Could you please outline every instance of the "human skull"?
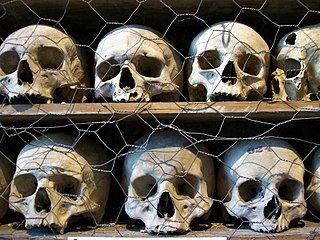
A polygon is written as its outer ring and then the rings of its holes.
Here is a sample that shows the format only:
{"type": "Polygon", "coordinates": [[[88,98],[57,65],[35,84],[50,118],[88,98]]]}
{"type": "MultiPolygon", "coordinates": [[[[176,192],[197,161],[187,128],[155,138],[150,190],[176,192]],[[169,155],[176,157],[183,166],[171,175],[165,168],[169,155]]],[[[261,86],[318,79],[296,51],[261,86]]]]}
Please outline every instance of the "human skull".
{"type": "Polygon", "coordinates": [[[308,179],[308,181],[306,185],[306,193],[308,201],[316,210],[320,212],[320,148],[318,148],[314,154],[312,159],[311,160],[310,168],[310,172],[313,176],[308,179]]]}
{"type": "Polygon", "coordinates": [[[182,233],[188,231],[191,221],[197,217],[205,217],[209,215],[215,183],[213,159],[207,155],[201,153],[200,148],[204,149],[204,146],[195,146],[180,134],[172,131],[157,131],[150,138],[146,136],[138,140],[135,144],[138,148],[132,148],[126,157],[124,165],[124,171],[123,184],[124,188],[127,192],[127,200],[125,204],[125,210],[129,217],[142,220],[146,227],[147,233],[159,233],[163,234],[179,232],[182,233]]]}
{"type": "Polygon", "coordinates": [[[192,42],[189,51],[189,55],[193,59],[188,61],[186,71],[188,76],[189,90],[189,97],[191,101],[241,100],[261,100],[267,89],[267,81],[269,65],[269,47],[261,36],[251,28],[243,24],[235,22],[221,22],[214,25],[198,34],[192,42]]]}
{"type": "Polygon", "coordinates": [[[320,80],[320,49],[319,51],[320,43],[320,24],[294,30],[293,31],[285,35],[279,42],[276,48],[275,55],[276,55],[275,66],[277,67],[273,74],[272,84],[273,98],[283,100],[310,100],[319,98],[320,80]]]}
{"type": "Polygon", "coordinates": [[[81,57],[74,42],[70,37],[58,30],[52,27],[41,25],[31,25],[18,30],[7,37],[0,47],[0,94],[6,97],[11,102],[24,102],[26,101],[40,103],[49,103],[66,101],[69,102],[84,102],[86,98],[83,90],[76,88],[85,88],[88,84],[86,83],[87,79],[85,65],[80,61],[81,57]]]}
{"type": "Polygon", "coordinates": [[[10,156],[4,151],[3,146],[1,147],[0,158],[0,219],[5,215],[8,209],[8,200],[10,185],[14,171],[14,164],[11,160],[10,156]]]}
{"type": "Polygon", "coordinates": [[[97,222],[100,222],[104,214],[110,186],[110,176],[106,169],[106,164],[108,160],[105,149],[89,137],[84,137],[77,139],[72,135],[65,133],[52,133],[40,137],[32,141],[23,148],[20,153],[17,160],[17,166],[13,181],[9,198],[10,208],[24,215],[26,228],[45,227],[56,228],[62,235],[71,217],[81,215],[80,217],[93,219],[97,222]]]}
{"type": "Polygon", "coordinates": [[[117,28],[106,35],[100,42],[97,48],[95,56],[95,98],[101,98],[112,99],[112,101],[149,101],[152,97],[156,96],[162,101],[178,101],[183,85],[183,77],[181,61],[180,57],[160,34],[149,28],[138,25],[129,25],[117,28]]]}
{"type": "Polygon", "coordinates": [[[218,178],[223,184],[219,184],[218,192],[219,198],[223,200],[227,211],[231,216],[245,220],[247,219],[251,228],[256,231],[269,232],[279,232],[289,228],[289,223],[294,219],[303,217],[307,210],[304,195],[304,166],[302,160],[293,148],[287,142],[277,139],[266,139],[262,140],[241,141],[235,145],[224,155],[218,178]]]}

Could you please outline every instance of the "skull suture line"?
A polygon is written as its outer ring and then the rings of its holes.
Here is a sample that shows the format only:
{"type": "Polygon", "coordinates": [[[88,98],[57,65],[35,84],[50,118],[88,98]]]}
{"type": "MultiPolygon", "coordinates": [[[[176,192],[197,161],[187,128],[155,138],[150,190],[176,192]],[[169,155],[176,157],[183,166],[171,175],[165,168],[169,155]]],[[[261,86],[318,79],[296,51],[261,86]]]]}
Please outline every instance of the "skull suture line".
{"type": "Polygon", "coordinates": [[[310,168],[310,172],[312,175],[308,180],[307,184],[306,185],[306,190],[308,201],[316,210],[320,212],[320,148],[318,148],[314,154],[312,159],[311,160],[310,168]]]}
{"type": "Polygon", "coordinates": [[[156,96],[162,101],[179,101],[179,96],[183,86],[183,75],[180,56],[173,50],[166,40],[162,38],[160,34],[149,28],[138,25],[128,25],[116,29],[107,34],[98,45],[95,56],[95,97],[111,99],[114,101],[149,101],[152,97],[156,96]]]}
{"type": "Polygon", "coordinates": [[[54,28],[42,25],[32,25],[23,28],[13,33],[7,37],[0,47],[0,94],[6,96],[10,102],[22,102],[26,101],[39,103],[66,102],[83,102],[87,99],[83,90],[76,89],[77,87],[84,88],[89,85],[86,83],[88,77],[84,62],[80,61],[82,57],[73,41],[69,36],[54,28]]]}
{"type": "Polygon", "coordinates": [[[293,31],[285,35],[279,42],[276,48],[276,57],[275,64],[277,68],[273,73],[274,78],[272,81],[273,98],[283,100],[308,100],[319,99],[320,83],[320,24],[303,28],[293,31]]]}
{"type": "MultiPolygon", "coordinates": [[[[130,150],[125,160],[124,169],[123,185],[127,192],[128,196],[125,205],[125,211],[132,219],[139,219],[143,221],[146,227],[147,233],[160,233],[164,234],[178,232],[182,233],[189,230],[191,221],[197,217],[204,217],[208,215],[211,206],[215,182],[213,159],[206,155],[196,151],[195,147],[186,139],[177,132],[169,131],[158,131],[149,138],[147,136],[140,139],[134,145],[141,146],[130,150]]],[[[204,150],[204,146],[199,145],[200,149],[204,150]]]]}
{"type": "Polygon", "coordinates": [[[261,100],[267,89],[267,81],[269,65],[269,47],[259,34],[249,27],[240,23],[234,22],[223,22],[214,25],[198,34],[192,42],[189,51],[189,55],[194,59],[188,61],[186,70],[189,84],[188,88],[190,100],[193,101],[240,100],[261,100]]]}
{"type": "Polygon", "coordinates": [[[80,215],[84,218],[93,219],[97,222],[100,222],[105,212],[105,206],[108,196],[110,184],[110,175],[105,171],[107,168],[106,164],[108,160],[105,149],[95,141],[88,137],[83,137],[79,140],[69,134],[63,133],[54,133],[39,137],[37,140],[32,141],[21,150],[17,160],[17,166],[9,198],[10,204],[10,208],[24,215],[26,228],[45,227],[56,228],[62,235],[71,217],[80,215]],[[94,170],[95,167],[100,170],[94,170]]]}
{"type": "Polygon", "coordinates": [[[256,231],[271,232],[279,232],[288,228],[290,222],[294,219],[303,217],[307,210],[304,195],[304,184],[303,180],[304,172],[304,166],[302,160],[293,148],[287,142],[276,139],[265,139],[239,142],[230,149],[223,157],[223,163],[219,172],[219,180],[224,183],[219,185],[218,191],[220,199],[223,199],[225,208],[231,216],[243,219],[247,219],[251,228],[256,231]]]}

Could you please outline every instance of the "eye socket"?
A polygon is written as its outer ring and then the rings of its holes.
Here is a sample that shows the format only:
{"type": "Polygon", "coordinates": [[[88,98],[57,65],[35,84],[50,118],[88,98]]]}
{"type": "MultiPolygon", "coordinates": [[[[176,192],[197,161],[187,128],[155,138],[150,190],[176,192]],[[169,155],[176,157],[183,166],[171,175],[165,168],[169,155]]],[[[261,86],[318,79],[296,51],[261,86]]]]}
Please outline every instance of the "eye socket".
{"type": "Polygon", "coordinates": [[[157,192],[157,183],[155,179],[151,176],[150,175],[146,175],[138,178],[133,181],[132,186],[134,190],[136,195],[144,201],[150,197],[154,196],[157,192]]]}
{"type": "Polygon", "coordinates": [[[37,53],[38,61],[42,69],[60,69],[62,66],[64,60],[64,56],[63,52],[59,49],[54,47],[40,47],[39,49],[38,47],[37,53]]]}
{"type": "Polygon", "coordinates": [[[104,82],[105,81],[107,81],[117,76],[120,72],[120,67],[118,63],[115,59],[109,59],[99,64],[99,66],[97,68],[97,74],[100,79],[104,82]]]}
{"type": "Polygon", "coordinates": [[[23,174],[15,177],[14,181],[14,185],[17,191],[21,194],[23,198],[30,196],[35,193],[35,192],[37,188],[37,181],[35,177],[31,174],[23,174]]]}
{"type": "Polygon", "coordinates": [[[262,185],[260,181],[256,180],[249,180],[245,182],[241,184],[240,183],[239,189],[238,187],[240,198],[245,202],[247,202],[252,200],[260,196],[261,193],[262,195],[262,185]]]}
{"type": "Polygon", "coordinates": [[[20,59],[18,54],[14,51],[9,51],[2,53],[0,57],[0,68],[5,75],[10,74],[17,70],[20,59]]]}
{"type": "Polygon", "coordinates": [[[198,61],[200,69],[205,70],[213,69],[218,67],[221,65],[221,61],[219,53],[217,50],[209,50],[202,53],[198,56],[198,61]]]}
{"type": "Polygon", "coordinates": [[[284,62],[283,67],[286,74],[286,78],[291,78],[295,77],[299,74],[301,70],[301,66],[300,62],[297,61],[293,59],[286,59],[284,62]]]}
{"type": "Polygon", "coordinates": [[[81,184],[78,179],[74,178],[74,177],[62,174],[56,174],[50,178],[55,184],[55,188],[57,192],[61,193],[61,194],[74,200],[77,200],[78,196],[81,195],[81,184]]]}
{"type": "Polygon", "coordinates": [[[263,67],[263,65],[259,58],[256,56],[252,54],[245,54],[241,56],[240,56],[238,60],[238,65],[241,70],[246,73],[252,75],[257,76],[260,72],[263,67]]]}
{"type": "Polygon", "coordinates": [[[132,61],[136,68],[137,72],[141,75],[146,77],[155,78],[160,77],[164,66],[163,67],[163,63],[159,60],[155,58],[146,56],[139,56],[135,58],[132,61]]]}
{"type": "Polygon", "coordinates": [[[177,193],[180,195],[185,195],[191,197],[189,198],[194,198],[198,192],[199,191],[199,187],[201,183],[200,179],[193,175],[189,174],[187,174],[187,175],[183,177],[179,177],[178,180],[176,187],[177,193]]]}
{"type": "Polygon", "coordinates": [[[291,179],[284,179],[280,184],[278,188],[278,194],[281,199],[288,201],[294,201],[300,195],[302,187],[301,183],[295,180],[291,179]]]}

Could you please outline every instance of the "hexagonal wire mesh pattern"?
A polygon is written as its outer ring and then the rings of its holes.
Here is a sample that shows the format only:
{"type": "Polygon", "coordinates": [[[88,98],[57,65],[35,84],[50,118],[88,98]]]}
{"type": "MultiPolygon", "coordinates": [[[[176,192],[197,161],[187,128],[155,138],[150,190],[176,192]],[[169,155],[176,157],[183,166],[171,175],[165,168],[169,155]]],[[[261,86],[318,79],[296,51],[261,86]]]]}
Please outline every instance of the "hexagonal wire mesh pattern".
{"type": "Polygon", "coordinates": [[[319,196],[320,143],[319,134],[320,44],[319,5],[316,0],[257,1],[213,0],[186,1],[138,0],[109,1],[95,0],[70,0],[56,1],[14,0],[0,2],[0,93],[1,97],[0,180],[0,237],[9,238],[39,237],[43,238],[92,237],[197,237],[258,238],[264,236],[277,239],[293,236],[303,238],[319,236],[320,201],[319,196]]]}

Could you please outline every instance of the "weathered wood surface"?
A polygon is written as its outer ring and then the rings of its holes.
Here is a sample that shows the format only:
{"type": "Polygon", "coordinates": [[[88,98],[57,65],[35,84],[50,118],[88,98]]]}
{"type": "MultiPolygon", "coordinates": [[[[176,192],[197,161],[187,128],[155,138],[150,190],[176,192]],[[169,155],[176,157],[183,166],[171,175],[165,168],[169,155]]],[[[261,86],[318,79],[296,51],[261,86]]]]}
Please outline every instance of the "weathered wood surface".
{"type": "MultiPolygon", "coordinates": [[[[96,237],[115,238],[119,238],[128,237],[140,239],[147,238],[164,237],[164,236],[151,235],[141,231],[141,227],[136,227],[120,224],[115,225],[113,224],[103,225],[99,227],[81,227],[70,229],[63,235],[59,235],[46,228],[28,230],[22,229],[19,230],[11,228],[14,224],[4,225],[0,226],[0,239],[67,239],[69,237],[73,239],[77,239],[77,237],[96,237]]],[[[255,232],[243,226],[241,227],[231,227],[229,228],[220,223],[214,223],[208,227],[203,225],[203,230],[194,230],[182,235],[169,235],[165,236],[170,239],[170,237],[189,239],[200,237],[225,237],[228,239],[237,240],[235,239],[244,240],[253,239],[257,240],[264,239],[285,240],[292,239],[296,240],[305,239],[320,239],[320,234],[319,223],[305,221],[301,221],[301,226],[292,227],[288,230],[281,233],[261,233],[255,232]]]]}
{"type": "Polygon", "coordinates": [[[0,121],[3,123],[19,121],[33,121],[45,117],[49,120],[52,119],[58,119],[62,120],[67,117],[71,117],[78,121],[89,120],[98,120],[117,119],[136,114],[143,116],[155,116],[161,118],[170,117],[179,115],[180,118],[186,118],[190,119],[194,118],[201,119],[209,118],[211,119],[225,117],[251,117],[281,119],[290,117],[295,118],[320,118],[320,102],[225,102],[203,103],[194,103],[180,102],[178,103],[94,103],[60,104],[26,104],[4,105],[0,106],[0,121]]]}

